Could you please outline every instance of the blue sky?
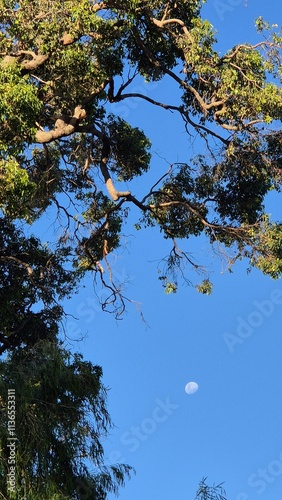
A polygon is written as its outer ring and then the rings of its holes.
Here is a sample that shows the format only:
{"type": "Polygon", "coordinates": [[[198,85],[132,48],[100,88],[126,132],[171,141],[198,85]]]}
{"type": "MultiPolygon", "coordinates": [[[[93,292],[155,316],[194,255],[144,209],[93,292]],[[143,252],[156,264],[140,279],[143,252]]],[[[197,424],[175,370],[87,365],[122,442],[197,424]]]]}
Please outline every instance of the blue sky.
{"type": "MultiPolygon", "coordinates": [[[[273,281],[256,271],[246,274],[246,262],[236,264],[233,273],[222,273],[222,262],[216,261],[205,239],[187,241],[185,248],[197,258],[212,262],[212,280],[215,286],[212,296],[202,296],[189,286],[181,286],[177,294],[165,295],[157,275],[158,260],[166,254],[168,247],[157,230],[136,232],[129,222],[122,249],[114,255],[114,274],[117,279],[128,281],[126,295],[140,303],[146,324],[133,303],[122,321],[115,321],[113,317],[100,311],[98,298],[103,293],[99,285],[95,296],[91,277],[86,280],[84,288],[66,304],[66,309],[78,319],[69,318],[66,326],[69,339],[85,338],[78,344],[72,341],[71,346],[83,353],[85,358],[103,367],[105,385],[109,388],[108,408],[115,425],[104,445],[107,462],[121,461],[134,466],[137,473],[120,492],[121,500],[193,500],[200,480],[206,475],[208,484],[224,482],[228,500],[282,500],[282,388],[281,365],[282,342],[281,329],[282,291],[281,281],[273,281]],[[185,383],[195,381],[200,385],[197,393],[188,396],[184,391],[185,383]]],[[[147,178],[156,180],[173,161],[187,161],[191,155],[180,123],[177,118],[161,110],[156,111],[134,100],[116,105],[115,111],[132,123],[141,126],[153,140],[154,170],[147,178]]],[[[210,0],[202,11],[218,31],[218,48],[223,51],[236,43],[256,40],[254,19],[261,15],[271,22],[281,24],[281,0],[249,0],[246,7],[244,0],[210,0]]],[[[168,84],[147,84],[140,81],[132,91],[141,90],[157,100],[169,92],[171,105],[176,98],[168,84]]],[[[268,207],[277,218],[282,216],[275,196],[268,207]]],[[[144,188],[145,179],[135,184],[136,194],[144,188]]]]}

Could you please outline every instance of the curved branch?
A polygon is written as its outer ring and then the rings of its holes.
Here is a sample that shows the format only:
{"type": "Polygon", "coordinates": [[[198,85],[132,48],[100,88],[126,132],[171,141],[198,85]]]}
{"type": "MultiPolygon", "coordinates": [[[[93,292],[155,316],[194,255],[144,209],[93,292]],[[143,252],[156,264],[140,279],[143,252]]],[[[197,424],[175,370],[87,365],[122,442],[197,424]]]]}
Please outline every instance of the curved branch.
{"type": "Polygon", "coordinates": [[[19,55],[24,54],[33,56],[32,57],[32,59],[26,59],[21,62],[21,66],[24,70],[29,71],[33,71],[44,64],[49,57],[47,54],[35,54],[34,52],[26,51],[21,51],[20,50],[19,55]]]}
{"type": "Polygon", "coordinates": [[[152,12],[148,9],[151,21],[157,26],[161,28],[171,24],[178,24],[182,28],[184,35],[188,38],[191,43],[194,43],[193,37],[191,35],[185,24],[182,20],[176,18],[168,19],[162,19],[161,21],[153,17],[153,16],[152,12]]]}
{"type": "Polygon", "coordinates": [[[233,59],[241,49],[254,50],[261,47],[264,48],[264,47],[271,48],[275,47],[276,48],[280,48],[278,44],[274,42],[264,41],[260,42],[257,42],[259,43],[253,45],[241,44],[235,46],[233,52],[225,55],[221,57],[220,62],[219,60],[218,65],[222,64],[227,60],[233,59]]]}
{"type": "Polygon", "coordinates": [[[161,63],[156,59],[152,53],[144,43],[140,36],[136,27],[133,27],[133,31],[136,39],[137,44],[144,53],[148,59],[150,63],[152,63],[155,67],[155,68],[159,69],[169,76],[174,80],[183,88],[194,95],[200,106],[205,117],[207,113],[207,105],[195,88],[190,85],[172,71],[168,69],[165,65],[161,63]]]}
{"type": "Polygon", "coordinates": [[[153,105],[158,106],[166,110],[179,112],[182,116],[184,120],[188,122],[197,131],[202,130],[207,133],[216,138],[226,145],[228,145],[230,141],[221,136],[209,128],[195,122],[191,119],[187,111],[184,110],[182,106],[177,106],[163,103],[155,100],[145,95],[138,93],[131,93],[127,94],[117,94],[115,98],[115,102],[123,100],[127,98],[139,98],[145,100],[153,105]]]}
{"type": "Polygon", "coordinates": [[[161,208],[166,208],[175,205],[179,205],[183,206],[188,209],[188,211],[194,214],[201,222],[205,228],[216,231],[221,231],[232,235],[235,239],[244,241],[246,243],[252,245],[251,239],[248,235],[249,226],[242,227],[226,226],[219,224],[213,223],[204,218],[200,212],[187,201],[172,200],[172,201],[158,203],[149,205],[150,210],[155,210],[161,208]]]}
{"type": "Polygon", "coordinates": [[[58,139],[68,136],[74,133],[77,129],[78,124],[80,120],[84,119],[86,116],[86,111],[81,106],[77,106],[74,111],[73,117],[62,116],[57,119],[55,125],[55,129],[48,131],[37,130],[35,137],[37,142],[42,144],[46,144],[58,139]]]}
{"type": "Polygon", "coordinates": [[[22,56],[31,56],[31,59],[25,59],[19,63],[22,69],[22,70],[27,71],[27,72],[36,70],[36,69],[44,64],[49,57],[49,55],[45,54],[37,54],[33,51],[29,51],[21,50],[16,53],[12,54],[6,54],[3,60],[4,64],[9,65],[13,65],[16,60],[17,59],[22,56]]]}
{"type": "Polygon", "coordinates": [[[104,178],[105,184],[110,195],[113,200],[116,201],[120,198],[130,196],[130,191],[122,192],[118,191],[115,187],[109,172],[107,165],[108,160],[110,152],[110,143],[109,138],[107,138],[104,134],[103,139],[103,144],[101,157],[100,164],[100,169],[102,174],[104,178]]]}
{"type": "Polygon", "coordinates": [[[6,256],[2,255],[1,257],[0,255],[0,261],[4,261],[3,262],[7,261],[11,261],[15,262],[19,265],[25,268],[29,277],[32,277],[34,273],[34,272],[31,266],[27,263],[23,261],[16,257],[12,256],[6,256]]]}

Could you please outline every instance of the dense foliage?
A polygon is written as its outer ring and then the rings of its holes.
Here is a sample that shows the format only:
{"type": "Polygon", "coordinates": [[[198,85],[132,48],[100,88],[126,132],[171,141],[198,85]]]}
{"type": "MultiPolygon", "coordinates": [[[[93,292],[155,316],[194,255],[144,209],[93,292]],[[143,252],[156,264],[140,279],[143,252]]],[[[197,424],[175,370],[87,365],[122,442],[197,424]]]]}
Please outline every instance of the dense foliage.
{"type": "Polygon", "coordinates": [[[56,252],[51,252],[49,248],[41,244],[39,240],[32,236],[28,238],[12,224],[3,218],[0,221],[0,295],[1,311],[0,340],[2,344],[0,354],[8,350],[13,352],[17,349],[34,345],[38,339],[44,339],[55,340],[59,330],[59,324],[64,314],[59,302],[73,291],[77,283],[78,273],[66,270],[66,249],[60,249],[56,252]]]}
{"type": "Polygon", "coordinates": [[[123,484],[125,477],[129,475],[131,468],[120,464],[105,468],[102,441],[108,433],[111,423],[106,407],[106,391],[101,381],[102,372],[101,368],[83,360],[80,354],[73,355],[54,341],[39,340],[31,347],[17,350],[4,361],[0,362],[0,388],[1,402],[0,435],[1,448],[0,461],[0,487],[2,498],[9,499],[44,500],[88,499],[105,500],[109,492],[117,492],[119,486],[123,484]],[[15,390],[15,441],[11,435],[11,426],[9,426],[9,394],[15,390]],[[11,454],[11,445],[14,445],[15,451],[11,454]],[[15,472],[12,468],[14,462],[15,472]]]}
{"type": "MultiPolygon", "coordinates": [[[[114,1],[25,1],[0,1],[1,38],[0,43],[1,65],[0,143],[1,147],[0,169],[3,181],[0,196],[2,211],[10,219],[20,219],[32,223],[51,205],[55,206],[65,231],[59,242],[62,248],[66,246],[75,266],[82,271],[90,270],[99,274],[105,286],[109,286],[110,297],[119,295],[119,290],[103,272],[100,261],[120,245],[123,226],[133,205],[139,209],[140,215],[134,227],[158,226],[166,239],[172,241],[172,251],[168,259],[168,269],[161,278],[168,291],[176,290],[175,270],[185,264],[200,269],[180,245],[179,241],[194,236],[205,235],[215,251],[226,257],[228,269],[239,259],[246,257],[250,263],[276,279],[281,273],[281,225],[269,218],[264,209],[264,199],[269,192],[280,189],[282,140],[280,124],[282,111],[281,88],[281,37],[262,19],[257,20],[258,32],[265,31],[264,37],[255,45],[245,43],[234,47],[221,56],[215,49],[215,32],[210,23],[200,17],[201,1],[195,0],[142,2],[138,0],[114,1]],[[143,186],[144,194],[138,199],[122,187],[149,170],[151,160],[150,141],[141,130],[115,115],[110,106],[133,96],[164,109],[177,113],[191,142],[196,138],[200,149],[186,164],[174,162],[167,173],[167,166],[161,162],[153,186],[143,186]],[[165,76],[174,82],[176,91],[182,93],[178,105],[152,99],[145,94],[131,91],[134,80],[159,81],[165,76]],[[170,280],[169,271],[175,279],[170,280]]],[[[210,294],[211,284],[207,275],[197,290],[210,294]]],[[[114,302],[118,313],[123,310],[122,304],[114,302]]]]}

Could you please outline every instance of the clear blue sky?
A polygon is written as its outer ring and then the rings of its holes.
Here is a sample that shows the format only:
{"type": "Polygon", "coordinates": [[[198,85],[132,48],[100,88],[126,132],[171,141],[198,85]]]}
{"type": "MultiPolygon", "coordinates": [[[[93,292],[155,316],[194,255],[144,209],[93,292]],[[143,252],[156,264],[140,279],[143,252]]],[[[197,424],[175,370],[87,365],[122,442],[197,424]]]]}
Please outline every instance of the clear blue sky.
{"type": "MultiPolygon", "coordinates": [[[[137,473],[120,492],[121,500],[194,500],[198,484],[203,476],[208,476],[207,484],[224,482],[228,500],[282,500],[282,379],[281,375],[282,345],[281,325],[282,297],[281,281],[273,281],[256,271],[246,274],[246,263],[237,264],[233,274],[221,274],[220,263],[214,261],[213,281],[215,285],[213,294],[208,297],[200,295],[191,287],[181,286],[177,294],[165,295],[157,278],[157,260],[166,254],[167,246],[158,231],[136,232],[129,223],[123,248],[116,254],[115,275],[122,280],[128,278],[126,295],[140,302],[148,326],[141,320],[134,306],[130,306],[122,321],[116,322],[113,317],[100,311],[90,277],[86,282],[86,287],[67,304],[67,310],[77,318],[68,320],[68,334],[70,338],[86,337],[74,348],[81,350],[86,358],[103,367],[105,384],[109,389],[108,409],[116,426],[105,443],[108,464],[116,460],[135,466],[137,473]],[[183,389],[188,381],[196,381],[199,385],[198,393],[188,396],[183,389]]],[[[210,0],[204,10],[205,15],[218,30],[219,50],[224,50],[236,43],[256,40],[253,20],[261,14],[272,23],[281,24],[281,0],[249,0],[246,7],[244,0],[210,0]]],[[[139,124],[153,140],[153,150],[169,162],[187,160],[190,155],[180,123],[169,113],[154,110],[135,101],[116,106],[116,111],[135,125],[139,124]]],[[[204,259],[212,259],[211,251],[204,239],[198,242],[190,241],[184,247],[204,259]]],[[[147,94],[157,99],[170,92],[168,84],[145,85],[141,81],[140,85],[147,94]]],[[[152,179],[157,179],[164,171],[166,163],[155,156],[152,179]]],[[[269,206],[278,219],[282,217],[275,197],[269,206]]],[[[142,180],[136,186],[136,194],[142,191],[142,180]]],[[[176,98],[171,88],[170,103],[176,98]]]]}

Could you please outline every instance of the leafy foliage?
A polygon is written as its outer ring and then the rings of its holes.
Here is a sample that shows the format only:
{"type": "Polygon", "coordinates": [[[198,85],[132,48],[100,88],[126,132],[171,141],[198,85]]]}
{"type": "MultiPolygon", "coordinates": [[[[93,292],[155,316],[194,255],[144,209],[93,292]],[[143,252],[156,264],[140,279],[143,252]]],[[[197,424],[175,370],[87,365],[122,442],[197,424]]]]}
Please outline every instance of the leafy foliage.
{"type": "MultiPolygon", "coordinates": [[[[98,263],[120,245],[120,239],[130,206],[135,205],[141,212],[141,218],[134,222],[135,227],[158,226],[175,249],[176,241],[206,234],[212,245],[222,246],[221,255],[225,253],[228,268],[238,259],[246,257],[266,274],[277,278],[281,269],[280,258],[281,226],[273,221],[266,224],[264,201],[270,190],[280,190],[281,176],[281,75],[281,35],[262,19],[257,20],[257,30],[267,32],[263,40],[255,45],[240,44],[221,55],[215,50],[216,35],[210,23],[200,17],[201,2],[194,0],[175,2],[110,1],[98,2],[73,0],[66,2],[37,0],[31,3],[25,0],[18,2],[0,2],[2,72],[1,77],[1,172],[5,179],[0,198],[3,213],[12,219],[24,219],[30,222],[42,215],[49,205],[54,205],[65,224],[67,236],[60,239],[60,245],[67,241],[67,247],[77,269],[101,272],[98,263]],[[142,99],[178,114],[191,138],[195,137],[204,153],[193,157],[185,164],[173,164],[167,174],[160,165],[161,176],[152,187],[144,188],[144,197],[136,199],[129,190],[118,190],[118,183],[129,183],[150,169],[150,141],[139,128],[114,115],[110,106],[131,97],[142,99]],[[157,102],[144,94],[131,92],[132,81],[141,76],[148,81],[160,80],[166,75],[183,93],[179,105],[171,105],[169,101],[157,102]]],[[[200,269],[183,250],[178,255],[195,269],[200,269]]]]}
{"type": "Polygon", "coordinates": [[[1,64],[0,91],[1,95],[0,112],[0,121],[1,125],[0,142],[1,152],[10,155],[20,153],[23,147],[25,142],[32,142],[35,136],[36,128],[34,121],[41,108],[41,102],[37,95],[37,88],[30,82],[28,77],[22,75],[19,67],[15,64],[16,59],[8,60],[4,58],[1,64]]]}
{"type": "Polygon", "coordinates": [[[38,339],[55,339],[59,330],[59,323],[63,315],[63,310],[59,303],[62,298],[68,296],[75,289],[80,274],[67,269],[65,250],[60,249],[56,252],[52,252],[47,246],[42,245],[40,241],[34,237],[27,237],[11,223],[2,217],[0,221],[0,291],[1,313],[0,338],[1,345],[0,350],[1,354],[7,351],[14,351],[18,348],[25,346],[31,346],[36,343],[38,339]]]}
{"type": "MultiPolygon", "coordinates": [[[[257,30],[266,34],[257,45],[239,44],[222,55],[215,50],[216,35],[210,23],[200,17],[201,2],[194,0],[176,2],[145,2],[129,0],[121,4],[115,0],[99,2],[73,0],[66,2],[37,0],[31,3],[24,0],[17,2],[0,1],[1,96],[0,168],[5,180],[1,189],[0,200],[3,213],[11,219],[23,219],[30,222],[43,215],[48,206],[55,206],[59,217],[65,227],[65,234],[59,241],[78,269],[100,273],[99,263],[118,247],[129,207],[135,205],[141,212],[141,217],[133,222],[134,227],[158,226],[175,249],[180,240],[206,235],[213,247],[221,247],[220,254],[225,254],[228,269],[239,259],[248,257],[251,265],[276,278],[280,273],[281,224],[268,220],[263,203],[269,192],[280,189],[281,179],[281,66],[281,34],[261,18],[257,20],[257,30]],[[131,98],[140,99],[178,114],[192,141],[196,137],[202,153],[191,158],[186,164],[173,164],[167,173],[162,164],[153,186],[143,186],[144,196],[138,199],[128,190],[119,190],[119,183],[127,185],[149,170],[151,162],[150,142],[143,131],[113,113],[111,105],[131,98]],[[164,77],[172,80],[182,93],[179,105],[172,105],[169,100],[156,101],[144,94],[131,91],[134,80],[141,77],[148,81],[160,80],[164,77]]],[[[179,263],[183,274],[184,261],[198,271],[200,267],[182,249],[170,270],[174,276],[179,263]]],[[[115,290],[109,271],[108,286],[115,290]]],[[[178,284],[168,276],[168,283],[178,284]]]]}
{"type": "Polygon", "coordinates": [[[106,408],[106,391],[101,381],[102,373],[101,368],[83,360],[81,355],[71,353],[55,342],[47,340],[39,340],[30,348],[25,348],[15,352],[0,364],[1,383],[0,388],[2,412],[0,430],[1,449],[0,464],[0,485],[3,498],[24,498],[31,500],[42,498],[47,500],[80,499],[91,499],[104,500],[109,492],[117,492],[118,486],[124,484],[124,478],[130,474],[131,467],[118,464],[108,468],[104,466],[102,439],[106,436],[112,424],[106,408]],[[8,490],[7,473],[8,456],[10,456],[8,423],[8,390],[15,390],[16,414],[16,455],[15,460],[16,468],[14,492],[8,490]],[[93,470],[89,471],[89,462],[92,463],[93,470]]]}
{"type": "Polygon", "coordinates": [[[36,189],[36,185],[29,178],[28,172],[24,169],[20,167],[18,163],[14,160],[11,159],[6,161],[2,160],[0,164],[1,192],[0,190],[0,206],[5,215],[6,215],[13,219],[18,218],[29,219],[30,215],[30,210],[28,206],[29,201],[32,197],[36,189]]]}

